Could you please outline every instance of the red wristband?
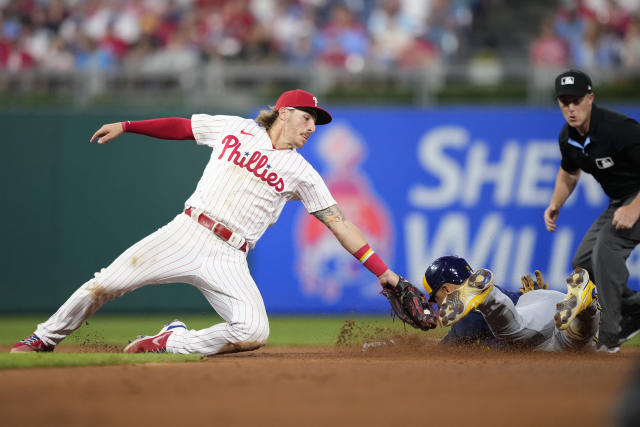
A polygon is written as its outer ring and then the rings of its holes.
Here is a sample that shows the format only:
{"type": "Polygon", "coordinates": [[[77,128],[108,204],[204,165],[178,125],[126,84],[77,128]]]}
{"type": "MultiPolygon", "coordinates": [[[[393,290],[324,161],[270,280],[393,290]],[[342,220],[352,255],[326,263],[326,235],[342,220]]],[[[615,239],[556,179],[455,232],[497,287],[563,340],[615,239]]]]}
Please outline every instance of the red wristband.
{"type": "Polygon", "coordinates": [[[380,258],[370,247],[367,243],[365,245],[353,253],[354,257],[360,261],[365,267],[375,275],[379,276],[385,272],[388,268],[384,262],[380,258]]]}

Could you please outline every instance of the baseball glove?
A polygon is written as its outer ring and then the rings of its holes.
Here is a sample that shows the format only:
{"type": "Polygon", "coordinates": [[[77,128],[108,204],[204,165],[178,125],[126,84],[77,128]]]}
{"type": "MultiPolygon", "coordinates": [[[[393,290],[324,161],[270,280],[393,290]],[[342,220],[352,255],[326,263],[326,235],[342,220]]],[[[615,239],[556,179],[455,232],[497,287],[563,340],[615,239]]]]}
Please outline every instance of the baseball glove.
{"type": "Polygon", "coordinates": [[[529,274],[521,277],[521,281],[523,285],[520,289],[520,292],[523,294],[533,290],[542,289],[548,289],[549,285],[544,282],[541,272],[539,270],[535,270],[536,281],[534,282],[529,274]]]}
{"type": "Polygon", "coordinates": [[[400,277],[398,284],[394,287],[390,286],[385,286],[381,292],[389,301],[393,314],[406,323],[417,329],[428,330],[437,327],[437,317],[430,310],[425,295],[403,277],[400,277]]]}

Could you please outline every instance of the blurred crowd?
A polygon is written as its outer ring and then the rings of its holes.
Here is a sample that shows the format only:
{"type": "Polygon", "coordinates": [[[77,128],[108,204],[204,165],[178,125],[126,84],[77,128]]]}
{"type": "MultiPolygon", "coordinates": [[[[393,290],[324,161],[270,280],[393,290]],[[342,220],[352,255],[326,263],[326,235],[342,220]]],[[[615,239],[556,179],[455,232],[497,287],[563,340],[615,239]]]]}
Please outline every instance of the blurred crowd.
{"type": "Polygon", "coordinates": [[[446,60],[459,54],[469,37],[473,13],[491,1],[483,0],[102,0],[0,0],[0,69],[16,72],[35,68],[49,72],[63,72],[92,69],[155,72],[178,72],[212,60],[270,62],[306,66],[321,64],[358,71],[367,66],[386,68],[416,68],[432,61],[446,60]]]}
{"type": "MultiPolygon", "coordinates": [[[[16,72],[33,69],[54,73],[96,69],[153,73],[180,72],[213,60],[264,62],[306,67],[320,65],[339,67],[356,72],[365,68],[412,69],[435,63],[453,62],[470,54],[472,43],[478,40],[479,21],[507,5],[506,0],[0,0],[0,71],[16,72]]],[[[531,64],[538,67],[621,68],[634,69],[640,67],[640,0],[559,0],[540,7],[549,7],[549,12],[539,25],[539,33],[535,36],[538,22],[522,22],[522,28],[533,26],[529,55],[531,64]]]]}
{"type": "Polygon", "coordinates": [[[596,69],[605,70],[640,70],[640,0],[563,0],[553,14],[541,22],[539,34],[531,44],[530,59],[534,66],[562,68],[570,66],[588,70],[596,69]]]}

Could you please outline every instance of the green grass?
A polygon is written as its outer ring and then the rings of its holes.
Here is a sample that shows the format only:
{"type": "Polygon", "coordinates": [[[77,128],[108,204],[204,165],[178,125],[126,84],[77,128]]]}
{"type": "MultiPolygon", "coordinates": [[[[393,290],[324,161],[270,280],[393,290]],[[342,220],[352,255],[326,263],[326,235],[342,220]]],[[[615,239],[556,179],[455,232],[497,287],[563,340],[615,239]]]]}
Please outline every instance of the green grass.
{"type": "Polygon", "coordinates": [[[159,354],[153,354],[149,353],[143,354],[97,353],[37,353],[17,354],[0,354],[0,369],[30,368],[39,367],[60,367],[81,366],[98,365],[103,366],[107,365],[130,364],[134,365],[148,363],[183,362],[203,360],[203,356],[195,355],[159,354]]]}
{"type": "MultiPolygon", "coordinates": [[[[389,316],[328,316],[270,316],[270,335],[267,346],[337,346],[340,337],[352,344],[378,338],[405,333],[405,328],[399,320],[392,321],[389,316]]],[[[65,346],[100,346],[120,348],[137,335],[151,335],[157,333],[163,324],[173,320],[173,316],[153,314],[147,315],[130,315],[96,314],[60,344],[61,351],[65,346]]],[[[0,369],[36,367],[129,364],[139,364],[153,362],[182,362],[203,360],[198,355],[146,354],[128,354],[108,352],[96,353],[75,353],[55,352],[53,353],[23,354],[0,353],[0,369]]],[[[0,316],[0,346],[10,346],[15,344],[18,340],[31,334],[38,323],[46,320],[47,316],[13,316],[0,316]]],[[[189,329],[203,329],[221,321],[217,315],[177,315],[180,320],[185,322],[189,329]]],[[[443,337],[448,330],[441,328],[427,333],[434,338],[443,337]]],[[[623,345],[626,346],[640,346],[640,335],[623,345]]],[[[424,334],[424,332],[407,327],[406,334],[424,334]]]]}
{"type": "MultiPolygon", "coordinates": [[[[389,316],[378,316],[329,315],[325,316],[270,316],[270,336],[267,345],[276,346],[336,346],[341,329],[348,320],[352,320],[368,331],[379,329],[386,329],[396,333],[404,332],[404,328],[400,320],[392,321],[389,316]]],[[[62,346],[96,345],[115,346],[123,346],[137,335],[149,335],[157,333],[163,324],[173,320],[173,316],[156,314],[142,315],[129,315],[97,314],[89,320],[59,345],[62,346]]],[[[0,316],[0,324],[4,325],[0,330],[0,345],[7,346],[13,345],[20,339],[32,333],[38,323],[46,320],[47,316],[0,316]]],[[[198,315],[190,314],[176,316],[185,322],[189,329],[202,329],[222,321],[217,315],[198,315]]],[[[439,328],[428,333],[437,338],[446,335],[446,329],[439,328]]],[[[630,346],[640,346],[640,334],[624,345],[630,346]]],[[[424,333],[407,328],[407,333],[424,333]]]]}
{"type": "MultiPolygon", "coordinates": [[[[270,316],[270,336],[267,345],[278,346],[332,346],[336,344],[342,327],[347,319],[353,319],[360,325],[366,325],[366,329],[387,328],[397,332],[404,330],[402,323],[397,320],[393,322],[389,316],[337,316],[270,316]]],[[[174,319],[174,317],[165,315],[126,315],[96,314],[59,345],[62,346],[95,345],[122,346],[137,335],[151,335],[157,333],[164,324],[174,319]]],[[[0,316],[0,323],[4,326],[0,330],[0,345],[12,345],[20,339],[32,333],[38,323],[46,320],[46,316],[0,316]]],[[[190,314],[177,316],[181,320],[186,323],[189,329],[201,329],[223,321],[216,315],[196,315],[190,314]]]]}
{"type": "MultiPolygon", "coordinates": [[[[350,334],[345,336],[353,343],[381,334],[391,334],[404,333],[404,327],[400,321],[392,321],[389,316],[369,317],[341,316],[270,316],[270,336],[268,342],[268,346],[333,346],[337,344],[342,328],[348,325],[350,334]]],[[[175,318],[171,316],[154,314],[146,315],[129,315],[97,314],[86,322],[59,345],[61,351],[66,346],[100,346],[122,348],[131,339],[139,335],[151,335],[157,333],[162,326],[175,318]]],[[[0,369],[32,367],[131,364],[154,362],[193,361],[201,360],[199,356],[192,356],[160,354],[136,354],[132,355],[117,353],[75,353],[56,352],[52,353],[24,354],[0,353],[0,369]]],[[[38,323],[46,320],[47,316],[28,316],[13,315],[0,317],[0,323],[4,326],[0,331],[0,346],[10,346],[15,344],[18,340],[31,334],[38,323]]],[[[217,315],[188,315],[176,316],[185,323],[189,329],[201,329],[223,321],[217,315]]],[[[409,328],[406,333],[423,333],[409,328]]],[[[437,336],[443,335],[436,332],[437,336]]]]}

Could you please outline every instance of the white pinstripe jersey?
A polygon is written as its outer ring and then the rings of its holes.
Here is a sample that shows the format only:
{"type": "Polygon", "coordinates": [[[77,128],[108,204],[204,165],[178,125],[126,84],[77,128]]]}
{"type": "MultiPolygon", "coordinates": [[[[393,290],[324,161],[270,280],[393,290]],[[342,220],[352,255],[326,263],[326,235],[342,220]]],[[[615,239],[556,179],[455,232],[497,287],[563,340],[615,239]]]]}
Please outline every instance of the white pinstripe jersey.
{"type": "Polygon", "coordinates": [[[295,150],[275,150],[266,131],[255,120],[232,116],[195,114],[191,118],[192,131],[198,144],[212,146],[213,152],[194,193],[186,200],[185,205],[201,209],[207,214],[244,238],[252,248],[265,231],[277,220],[286,202],[290,200],[301,200],[308,212],[312,213],[337,204],[319,173],[295,150]]]}

